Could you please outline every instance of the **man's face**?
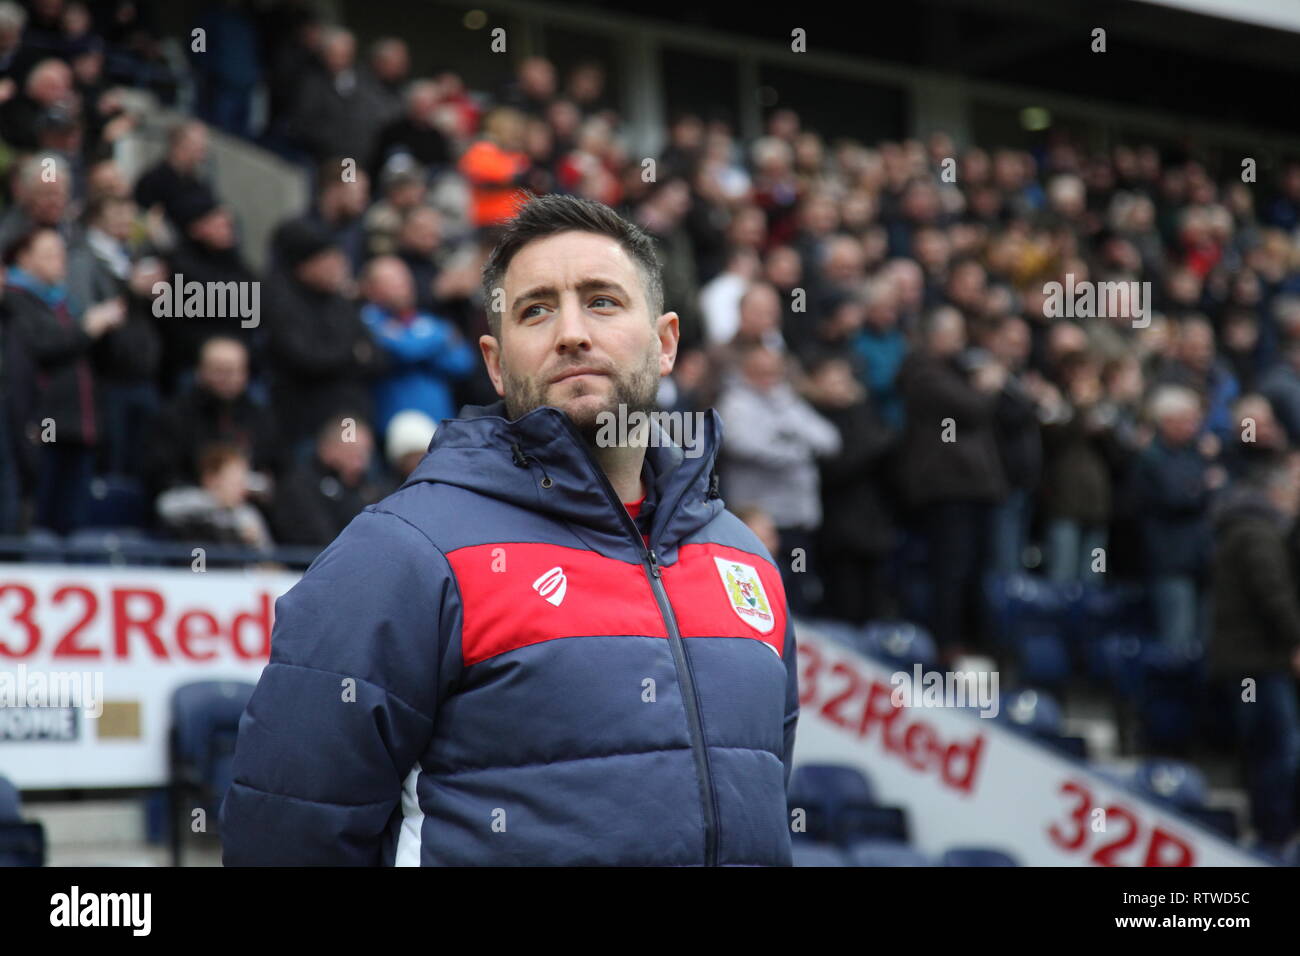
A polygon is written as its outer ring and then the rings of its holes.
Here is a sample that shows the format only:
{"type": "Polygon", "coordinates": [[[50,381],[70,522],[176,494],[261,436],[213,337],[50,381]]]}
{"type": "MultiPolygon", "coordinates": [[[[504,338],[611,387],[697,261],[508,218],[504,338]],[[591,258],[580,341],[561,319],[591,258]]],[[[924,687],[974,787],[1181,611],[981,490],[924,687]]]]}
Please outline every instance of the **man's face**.
{"type": "Polygon", "coordinates": [[[385,257],[371,263],[365,286],[365,293],[368,300],[392,312],[404,312],[412,307],[414,300],[414,286],[409,269],[402,261],[393,257],[385,257]]]}
{"type": "Polygon", "coordinates": [[[1189,409],[1169,413],[1157,423],[1162,438],[1169,446],[1180,447],[1190,442],[1196,435],[1200,427],[1201,421],[1199,413],[1194,410],[1189,409]]]}
{"type": "Polygon", "coordinates": [[[209,145],[206,129],[201,125],[192,123],[176,141],[173,149],[171,159],[174,166],[183,172],[194,172],[206,161],[209,145]]]}
{"type": "Polygon", "coordinates": [[[201,385],[221,399],[231,401],[243,394],[248,381],[248,362],[246,350],[236,342],[219,340],[205,344],[196,375],[201,385]]]}
{"type": "Polygon", "coordinates": [[[311,288],[321,292],[338,293],[350,277],[350,266],[344,253],[338,247],[329,247],[299,264],[294,271],[299,281],[311,288]]]}
{"type": "Polygon", "coordinates": [[[350,220],[359,217],[365,210],[369,204],[370,194],[368,176],[361,170],[356,170],[356,180],[338,184],[337,214],[344,220],[350,220]]]}
{"type": "Polygon", "coordinates": [[[743,362],[742,369],[745,378],[752,387],[761,392],[767,392],[779,385],[784,379],[784,362],[781,354],[765,347],[752,350],[743,362]]]}
{"type": "Polygon", "coordinates": [[[652,410],[659,378],[672,372],[680,332],[675,312],[651,317],[639,269],[615,239],[591,233],[570,231],[533,241],[515,253],[504,275],[500,340],[489,335],[479,341],[490,376],[511,421],[544,404],[562,409],[589,441],[595,437],[601,412],[616,412],[621,403],[628,412],[652,410]]]}
{"type": "Polygon", "coordinates": [[[334,438],[318,441],[317,450],[319,458],[322,462],[336,471],[342,483],[348,487],[355,487],[361,482],[369,468],[373,445],[373,438],[368,428],[358,425],[350,441],[346,441],[341,438],[334,438]]]}
{"type": "Polygon", "coordinates": [[[217,208],[192,223],[188,230],[190,237],[214,249],[228,249],[233,247],[236,241],[232,219],[223,208],[217,208]]]}
{"type": "Polygon", "coordinates": [[[66,212],[69,197],[68,188],[64,177],[60,177],[56,180],[47,182],[43,180],[31,185],[23,195],[22,204],[31,219],[37,224],[51,226],[58,225],[66,212]]]}

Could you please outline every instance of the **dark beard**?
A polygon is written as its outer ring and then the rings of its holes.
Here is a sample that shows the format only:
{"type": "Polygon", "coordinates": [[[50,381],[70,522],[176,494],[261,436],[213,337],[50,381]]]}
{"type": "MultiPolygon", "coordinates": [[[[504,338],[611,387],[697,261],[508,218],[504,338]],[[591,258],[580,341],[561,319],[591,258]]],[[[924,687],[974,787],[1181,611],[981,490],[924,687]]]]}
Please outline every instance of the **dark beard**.
{"type": "MultiPolygon", "coordinates": [[[[656,365],[656,356],[651,356],[651,360],[641,367],[622,374],[610,374],[613,390],[608,404],[590,415],[577,418],[565,412],[589,448],[595,448],[597,436],[601,429],[601,415],[604,411],[617,416],[620,404],[624,406],[627,416],[636,411],[648,413],[654,410],[659,377],[656,365]]],[[[509,420],[514,421],[537,408],[549,404],[542,398],[546,387],[536,382],[513,379],[503,362],[501,369],[505,394],[504,403],[509,420]]]]}

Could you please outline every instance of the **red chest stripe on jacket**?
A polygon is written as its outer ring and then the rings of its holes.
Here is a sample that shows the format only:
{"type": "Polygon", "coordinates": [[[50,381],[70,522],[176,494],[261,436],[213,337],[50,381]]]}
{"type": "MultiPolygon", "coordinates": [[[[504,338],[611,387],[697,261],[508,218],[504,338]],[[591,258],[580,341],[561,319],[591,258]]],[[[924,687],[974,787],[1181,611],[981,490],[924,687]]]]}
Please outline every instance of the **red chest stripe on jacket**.
{"type": "Polygon", "coordinates": [[[667,638],[666,628],[642,566],[604,557],[588,550],[533,543],[498,543],[461,548],[446,554],[461,591],[463,612],[462,653],[465,666],[526,646],[558,638],[581,636],[632,635],[667,638]]]}
{"type": "Polygon", "coordinates": [[[765,641],[781,656],[784,645],[787,616],[784,592],[778,571],[763,558],[737,549],[711,543],[682,545],[673,565],[663,567],[663,579],[683,637],[746,637],[765,641]],[[724,565],[738,565],[741,570],[730,575],[733,583],[730,593],[717,560],[721,558],[724,565]],[[756,576],[761,587],[755,587],[752,580],[756,576]],[[770,622],[770,630],[761,630],[770,622]]]}
{"type": "MultiPolygon", "coordinates": [[[[466,666],[530,645],[565,637],[635,635],[667,639],[667,631],[643,566],[608,558],[587,550],[532,543],[497,543],[460,548],[447,554],[462,597],[462,657],[466,666]]],[[[786,627],[785,599],[778,572],[762,559],[735,549],[708,544],[680,547],[676,563],[662,568],[664,584],[682,637],[743,637],[764,641],[781,655],[786,627]],[[718,559],[742,569],[732,574],[733,593],[729,593],[718,559]],[[771,618],[771,629],[765,632],[745,619],[765,627],[764,612],[771,618]]]]}

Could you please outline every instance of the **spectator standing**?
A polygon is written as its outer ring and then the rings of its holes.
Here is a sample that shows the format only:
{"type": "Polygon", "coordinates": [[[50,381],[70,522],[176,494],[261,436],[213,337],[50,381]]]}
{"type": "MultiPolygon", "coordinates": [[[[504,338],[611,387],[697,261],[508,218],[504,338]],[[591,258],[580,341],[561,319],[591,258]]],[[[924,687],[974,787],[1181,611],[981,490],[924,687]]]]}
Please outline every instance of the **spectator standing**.
{"type": "Polygon", "coordinates": [[[69,304],[66,283],[66,252],[62,238],[52,229],[34,229],[7,251],[8,272],[5,304],[20,341],[33,360],[44,384],[39,385],[29,426],[41,442],[35,524],[65,534],[85,524],[97,446],[101,439],[101,425],[96,409],[95,385],[89,354],[95,341],[125,320],[125,307],[119,299],[89,307],[78,323],[69,304]]]}
{"type": "Polygon", "coordinates": [[[185,121],[169,130],[167,153],[161,161],[142,174],[135,187],[134,198],[141,209],[147,212],[159,207],[171,223],[176,224],[179,210],[200,207],[210,208],[216,205],[215,195],[203,176],[209,153],[209,137],[206,125],[198,121],[185,121]]]}
{"type": "Polygon", "coordinates": [[[1256,465],[1246,479],[1228,491],[1216,512],[1213,581],[1214,626],[1208,649],[1210,677],[1225,681],[1233,696],[1238,746],[1250,798],[1251,817],[1262,849],[1278,852],[1300,825],[1295,784],[1300,776],[1300,710],[1297,706],[1295,677],[1300,674],[1300,602],[1297,598],[1297,566],[1286,539],[1300,509],[1300,472],[1294,455],[1256,465]]]}
{"type": "Polygon", "coordinates": [[[292,469],[277,488],[273,504],[272,523],[277,539],[284,544],[319,547],[327,546],[363,508],[376,502],[392,489],[383,484],[370,481],[368,477],[372,467],[373,437],[369,428],[355,412],[329,419],[320,427],[311,458],[292,469]]]}
{"type": "Polygon", "coordinates": [[[776,560],[787,580],[786,585],[794,613],[807,613],[820,596],[816,582],[817,564],[813,556],[815,533],[823,521],[817,459],[841,452],[841,438],[835,428],[796,393],[787,380],[783,354],[761,345],[748,345],[741,352],[738,377],[724,390],[718,408],[726,429],[720,471],[724,497],[738,505],[757,505],[770,515],[780,534],[782,555],[776,560]],[[799,572],[793,570],[789,556],[796,549],[802,549],[807,565],[799,572]]]}
{"type": "Polygon", "coordinates": [[[888,459],[896,444],[896,434],[881,421],[869,404],[865,388],[854,376],[850,361],[828,352],[809,362],[807,392],[815,411],[837,428],[840,438],[840,451],[819,461],[823,520],[818,538],[818,558],[825,587],[827,609],[832,616],[859,624],[870,620],[894,617],[898,610],[887,585],[886,561],[896,542],[888,490],[888,459]]]}
{"type": "Polygon", "coordinates": [[[255,300],[253,294],[257,278],[243,258],[231,213],[210,195],[195,194],[179,204],[175,211],[177,227],[181,235],[177,244],[166,256],[173,277],[165,294],[172,294],[177,273],[182,277],[183,286],[179,291],[187,300],[191,283],[198,283],[204,291],[204,307],[201,315],[177,314],[174,308],[160,320],[165,352],[165,369],[180,380],[195,366],[201,344],[212,335],[234,335],[249,341],[255,367],[260,364],[261,352],[259,345],[264,304],[259,287],[255,300]],[[209,310],[206,303],[213,300],[207,290],[223,289],[224,308],[209,310]],[[239,306],[252,307],[256,303],[257,315],[245,316],[239,306]],[[228,295],[228,290],[235,290],[235,296],[228,295]]]}
{"type": "Polygon", "coordinates": [[[154,285],[165,280],[161,261],[152,257],[133,262],[129,238],[135,222],[135,204],[129,199],[103,196],[93,200],[87,210],[84,237],[69,250],[67,272],[70,301],[82,305],[121,297],[127,306],[123,323],[100,338],[94,352],[94,369],[101,386],[106,455],[102,464],[109,474],[131,477],[138,472],[146,443],[145,428],[157,410],[160,400],[157,383],[162,359],[162,340],[152,310],[154,285]]]}
{"type": "Polygon", "coordinates": [[[379,348],[388,358],[388,369],[375,383],[376,431],[382,435],[395,415],[403,410],[414,409],[425,413],[435,422],[455,416],[452,383],[466,377],[472,370],[477,357],[474,351],[450,322],[416,310],[412,277],[404,263],[394,256],[383,256],[370,261],[364,274],[363,293],[366,301],[361,316],[379,348]]]}
{"type": "Polygon", "coordinates": [[[1209,512],[1213,492],[1227,481],[1223,467],[1207,460],[1206,449],[1195,441],[1202,422],[1200,401],[1195,392],[1178,386],[1161,386],[1150,399],[1150,415],[1156,427],[1155,437],[1140,458],[1135,471],[1146,567],[1158,634],[1167,647],[1188,651],[1203,635],[1201,582],[1207,568],[1211,539],[1209,512]]]}
{"type": "Polygon", "coordinates": [[[298,98],[288,124],[289,134],[294,142],[317,161],[333,156],[353,157],[362,169],[369,161],[380,127],[391,118],[387,95],[368,71],[356,69],[356,44],[353,33],[337,27],[321,31],[319,54],[322,69],[309,74],[303,79],[298,98]]]}
{"type": "Polygon", "coordinates": [[[351,282],[347,260],[329,232],[311,223],[299,221],[279,231],[279,265],[268,280],[264,300],[269,327],[268,343],[273,405],[279,413],[287,441],[303,453],[321,424],[345,407],[370,418],[369,380],[377,368],[378,355],[356,304],[344,295],[351,282]]]}
{"type": "Polygon", "coordinates": [[[272,479],[284,466],[281,434],[272,411],[256,401],[249,390],[249,360],[247,347],[239,339],[217,336],[208,340],[201,346],[194,384],[164,406],[150,428],[151,438],[143,456],[143,468],[149,487],[156,492],[180,485],[193,485],[200,481],[196,470],[199,451],[211,444],[237,448],[249,462],[255,487],[269,487],[272,479]]]}
{"type": "Polygon", "coordinates": [[[975,616],[986,559],[986,539],[992,507],[1005,498],[1006,485],[996,440],[995,413],[1006,376],[1005,368],[990,359],[973,366],[962,359],[966,343],[965,324],[959,311],[945,306],[930,312],[923,327],[923,347],[906,358],[897,379],[908,412],[900,453],[901,485],[920,519],[928,549],[928,570],[933,589],[931,624],[936,641],[951,656],[974,643],[978,629],[975,616]]]}
{"type": "Polygon", "coordinates": [[[1104,580],[1107,533],[1112,514],[1112,486],[1108,462],[1112,456],[1110,422],[1104,412],[1104,393],[1097,359],[1086,352],[1065,355],[1059,366],[1062,414],[1043,429],[1046,457],[1043,486],[1049,578],[1058,583],[1081,582],[1098,585],[1104,580]]]}
{"type": "Polygon", "coordinates": [[[530,161],[524,150],[526,129],[523,115],[516,110],[500,106],[484,118],[483,136],[460,157],[458,169],[469,185],[471,193],[471,223],[477,228],[501,224],[513,216],[526,195],[521,185],[529,169],[530,161]]]}

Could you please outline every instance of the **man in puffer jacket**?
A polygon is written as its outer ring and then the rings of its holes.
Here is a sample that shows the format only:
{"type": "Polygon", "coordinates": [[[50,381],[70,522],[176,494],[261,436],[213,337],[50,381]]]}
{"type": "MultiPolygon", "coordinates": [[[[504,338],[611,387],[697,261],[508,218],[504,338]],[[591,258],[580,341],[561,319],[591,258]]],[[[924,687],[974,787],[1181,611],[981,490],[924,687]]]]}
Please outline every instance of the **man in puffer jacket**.
{"type": "Polygon", "coordinates": [[[722,505],[713,471],[722,425],[710,410],[696,441],[674,445],[657,426],[619,442],[603,413],[650,411],[659,379],[672,370],[678,342],[678,316],[663,311],[661,282],[651,239],[602,205],[569,196],[535,198],[510,224],[483,272],[492,330],[479,344],[501,402],[442,423],[424,460],[397,492],[360,513],[277,605],[271,657],[243,718],[221,828],[226,865],[790,865],[791,853],[786,797],[798,709],[796,642],[777,568],[758,538],[722,505]]]}

